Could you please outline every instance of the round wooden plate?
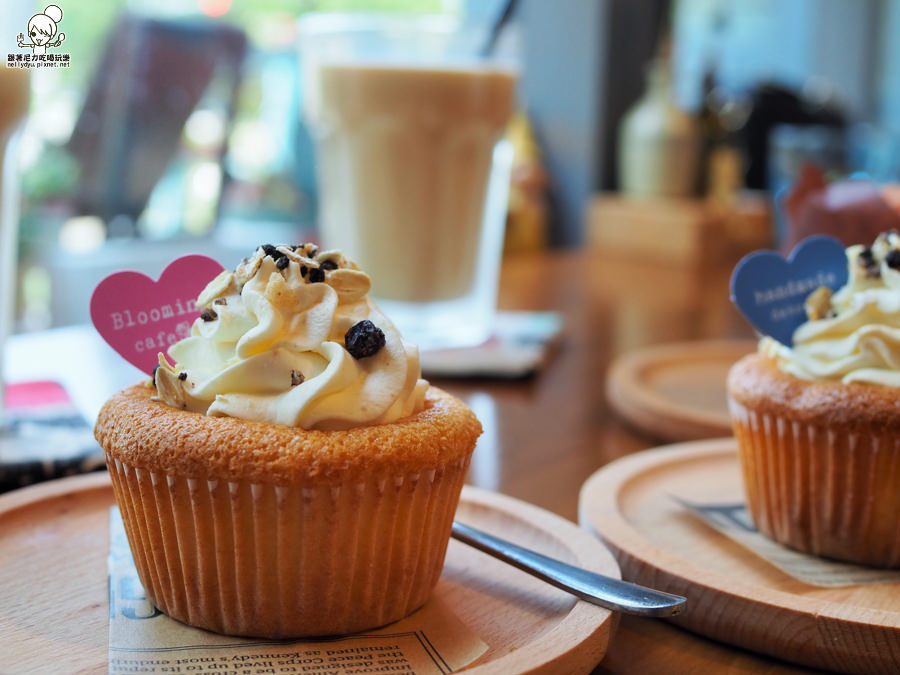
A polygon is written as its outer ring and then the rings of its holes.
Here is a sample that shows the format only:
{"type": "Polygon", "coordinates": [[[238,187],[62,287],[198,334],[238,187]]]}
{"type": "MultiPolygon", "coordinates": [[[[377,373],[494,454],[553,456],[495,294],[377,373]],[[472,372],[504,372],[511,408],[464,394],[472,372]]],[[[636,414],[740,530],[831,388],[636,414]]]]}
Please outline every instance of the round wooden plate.
{"type": "Polygon", "coordinates": [[[735,361],[756,349],[754,341],[721,340],[666,344],[639,349],[622,355],[612,363],[606,381],[607,399],[612,408],[626,420],[641,430],[661,440],[676,441],[718,437],[731,434],[731,425],[727,408],[725,383],[728,370],[735,361]]]}
{"type": "Polygon", "coordinates": [[[694,517],[672,497],[681,497],[697,503],[736,502],[743,493],[734,439],[717,439],[662,447],[622,458],[597,471],[583,486],[580,496],[580,518],[582,526],[598,535],[616,555],[626,579],[688,597],[687,611],[671,620],[707,637],[808,666],[845,672],[900,673],[900,582],[832,588],[815,587],[796,580],[694,517]]]}
{"type": "MultiPolygon", "coordinates": [[[[0,650],[3,672],[108,672],[108,610],[107,569],[109,514],[113,496],[107,473],[55,480],[0,496],[0,650]]],[[[575,598],[459,542],[451,540],[442,577],[435,592],[488,646],[487,652],[465,670],[477,674],[588,672],[604,657],[618,615],[575,598]]],[[[618,566],[609,551],[590,534],[558,516],[518,500],[466,486],[457,514],[460,521],[596,572],[619,577],[618,566]]]]}

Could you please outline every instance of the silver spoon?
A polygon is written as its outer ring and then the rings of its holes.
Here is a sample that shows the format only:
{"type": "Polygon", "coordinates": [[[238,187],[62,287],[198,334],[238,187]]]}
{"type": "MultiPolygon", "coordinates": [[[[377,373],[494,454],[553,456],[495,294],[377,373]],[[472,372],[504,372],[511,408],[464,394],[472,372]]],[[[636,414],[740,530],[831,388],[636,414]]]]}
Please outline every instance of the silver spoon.
{"type": "Polygon", "coordinates": [[[452,528],[453,538],[489,554],[550,584],[566,591],[588,602],[616,611],[646,617],[665,617],[682,613],[686,603],[686,598],[591,572],[543,555],[455,521],[452,528]]]}

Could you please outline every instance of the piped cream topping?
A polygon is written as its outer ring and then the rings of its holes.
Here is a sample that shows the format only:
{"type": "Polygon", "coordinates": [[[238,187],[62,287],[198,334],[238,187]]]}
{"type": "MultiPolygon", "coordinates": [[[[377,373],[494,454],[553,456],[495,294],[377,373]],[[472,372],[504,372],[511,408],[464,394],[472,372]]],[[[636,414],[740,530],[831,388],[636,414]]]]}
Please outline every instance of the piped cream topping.
{"type": "Polygon", "coordinates": [[[793,347],[788,347],[769,337],[761,338],[759,351],[774,359],[780,369],[800,378],[834,380],[900,387],[900,234],[892,232],[880,235],[871,247],[857,245],[847,248],[849,275],[847,283],[832,295],[818,290],[807,301],[808,320],[797,328],[793,336],[793,347]]]}
{"type": "Polygon", "coordinates": [[[338,251],[320,251],[312,244],[300,246],[262,246],[232,272],[225,270],[209,283],[196,302],[204,311],[192,325],[191,335],[168,349],[173,365],[162,354],[154,378],[159,399],[174,407],[217,416],[228,416],[313,429],[340,429],[394,421],[422,410],[427,382],[421,378],[417,347],[403,340],[397,329],[369,298],[370,278],[351,260],[338,251]]]}

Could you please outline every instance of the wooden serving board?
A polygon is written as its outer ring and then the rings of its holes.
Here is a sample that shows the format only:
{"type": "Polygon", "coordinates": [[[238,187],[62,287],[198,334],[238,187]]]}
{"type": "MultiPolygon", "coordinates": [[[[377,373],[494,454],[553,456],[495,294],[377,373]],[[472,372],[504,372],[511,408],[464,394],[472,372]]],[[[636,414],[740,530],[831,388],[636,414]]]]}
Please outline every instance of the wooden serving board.
{"type": "MultiPolygon", "coordinates": [[[[109,618],[107,579],[109,512],[114,500],[107,473],[55,480],[0,496],[0,668],[4,672],[56,672],[107,673],[109,618]]],[[[566,594],[452,539],[449,546],[444,572],[435,592],[490,648],[465,670],[474,674],[589,672],[604,656],[618,616],[566,594]]],[[[466,486],[456,517],[463,522],[569,562],[611,576],[620,577],[616,561],[597,539],[567,520],[516,499],[466,486]]]]}
{"type": "Polygon", "coordinates": [[[668,441],[677,441],[719,437],[732,434],[726,399],[726,377],[731,365],[740,358],[756,349],[755,341],[719,340],[666,344],[639,349],[622,355],[613,362],[608,373],[606,386],[608,402],[619,415],[639,429],[657,438],[668,441]]]}
{"type": "Polygon", "coordinates": [[[743,495],[734,439],[717,439],[662,447],[622,458],[597,471],[583,486],[580,496],[580,518],[582,526],[598,535],[616,555],[626,579],[688,597],[687,610],[672,621],[711,638],[807,666],[847,672],[900,673],[900,582],[830,588],[811,586],[794,579],[693,516],[672,497],[681,497],[697,503],[735,502],[743,495]]]}

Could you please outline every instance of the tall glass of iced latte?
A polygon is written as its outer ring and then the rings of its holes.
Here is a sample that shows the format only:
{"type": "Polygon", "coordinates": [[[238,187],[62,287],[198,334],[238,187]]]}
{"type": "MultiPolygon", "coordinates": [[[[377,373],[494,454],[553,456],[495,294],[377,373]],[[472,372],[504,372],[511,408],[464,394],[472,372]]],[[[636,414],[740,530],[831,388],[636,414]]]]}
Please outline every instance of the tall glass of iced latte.
{"type": "Polygon", "coordinates": [[[301,20],[300,35],[305,118],[316,140],[316,156],[319,185],[319,233],[324,246],[344,249],[372,274],[374,297],[405,333],[423,349],[476,344],[488,338],[493,323],[512,154],[503,136],[514,107],[516,75],[512,67],[477,57],[477,46],[451,19],[430,16],[410,18],[339,15],[312,15],[301,20]]]}

